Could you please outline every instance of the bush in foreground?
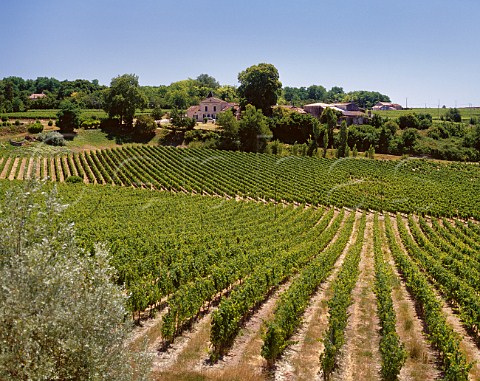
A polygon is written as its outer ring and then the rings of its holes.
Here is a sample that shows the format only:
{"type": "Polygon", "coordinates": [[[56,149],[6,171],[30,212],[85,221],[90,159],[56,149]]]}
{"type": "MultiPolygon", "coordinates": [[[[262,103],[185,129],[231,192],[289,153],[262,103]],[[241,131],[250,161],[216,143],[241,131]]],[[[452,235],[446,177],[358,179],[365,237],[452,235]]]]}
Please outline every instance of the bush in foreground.
{"type": "Polygon", "coordinates": [[[53,192],[44,192],[38,184],[25,182],[24,189],[17,187],[7,193],[0,217],[0,244],[2,251],[0,263],[0,343],[0,380],[143,380],[148,370],[146,359],[130,352],[123,346],[127,335],[125,301],[125,296],[122,289],[111,282],[115,273],[109,262],[109,252],[97,244],[93,254],[89,255],[77,247],[72,225],[64,224],[58,217],[64,207],[58,203],[53,192]]]}

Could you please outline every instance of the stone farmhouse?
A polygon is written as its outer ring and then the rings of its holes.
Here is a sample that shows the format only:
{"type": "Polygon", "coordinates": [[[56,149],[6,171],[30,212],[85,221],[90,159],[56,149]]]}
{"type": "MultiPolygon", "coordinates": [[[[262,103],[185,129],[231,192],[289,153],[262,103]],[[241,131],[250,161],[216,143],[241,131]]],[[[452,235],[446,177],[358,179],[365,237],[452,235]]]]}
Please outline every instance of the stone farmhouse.
{"type": "Polygon", "coordinates": [[[40,99],[46,97],[46,94],[42,93],[40,94],[36,94],[34,93],[29,96],[30,101],[31,100],[35,100],[40,99]]]}
{"type": "Polygon", "coordinates": [[[187,117],[195,119],[197,121],[202,121],[206,118],[211,119],[216,119],[218,114],[218,113],[226,111],[233,108],[237,115],[239,109],[238,104],[234,103],[227,102],[218,98],[214,97],[210,91],[209,95],[196,106],[192,106],[187,109],[187,117]]]}
{"type": "Polygon", "coordinates": [[[344,103],[334,103],[330,104],[324,103],[318,103],[308,104],[304,106],[304,110],[308,113],[319,119],[324,109],[328,107],[342,115],[339,117],[338,122],[341,123],[344,119],[347,123],[347,125],[355,124],[359,125],[363,124],[368,116],[360,109],[356,103],[352,102],[348,102],[344,103]]]}
{"type": "Polygon", "coordinates": [[[377,102],[373,107],[372,109],[377,111],[378,110],[402,110],[403,108],[401,105],[393,103],[385,102],[377,102]]]}

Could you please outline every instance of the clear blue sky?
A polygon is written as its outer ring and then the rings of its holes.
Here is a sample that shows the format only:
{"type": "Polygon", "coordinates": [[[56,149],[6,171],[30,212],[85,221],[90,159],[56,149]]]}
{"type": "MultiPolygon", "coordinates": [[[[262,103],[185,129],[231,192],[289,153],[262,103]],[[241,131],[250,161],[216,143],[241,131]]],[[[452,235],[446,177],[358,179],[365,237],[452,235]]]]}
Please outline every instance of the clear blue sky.
{"type": "Polygon", "coordinates": [[[395,101],[404,105],[407,97],[409,106],[436,107],[438,102],[450,106],[480,105],[480,0],[405,0],[401,1],[359,0],[243,0],[232,1],[166,0],[0,0],[0,44],[1,50],[0,77],[15,76],[30,78],[45,76],[72,80],[77,78],[94,79],[108,85],[113,77],[126,73],[138,74],[141,85],[161,85],[206,73],[213,76],[222,84],[237,85],[237,74],[249,66],[262,62],[272,63],[278,68],[283,86],[308,86],[316,83],[326,87],[341,86],[346,90],[376,90],[388,95],[395,101]]]}

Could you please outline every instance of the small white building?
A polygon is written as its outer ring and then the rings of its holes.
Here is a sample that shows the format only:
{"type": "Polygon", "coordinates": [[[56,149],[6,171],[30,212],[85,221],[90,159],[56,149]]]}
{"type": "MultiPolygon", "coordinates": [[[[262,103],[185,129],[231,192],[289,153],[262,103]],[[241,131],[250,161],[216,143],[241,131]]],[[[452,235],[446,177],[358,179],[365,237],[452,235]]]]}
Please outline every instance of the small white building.
{"type": "Polygon", "coordinates": [[[218,114],[219,113],[234,108],[234,109],[238,107],[238,105],[234,103],[230,103],[215,97],[214,98],[212,92],[203,100],[202,100],[198,106],[192,106],[187,109],[187,117],[195,119],[197,121],[202,121],[206,118],[211,119],[216,119],[218,114]]]}

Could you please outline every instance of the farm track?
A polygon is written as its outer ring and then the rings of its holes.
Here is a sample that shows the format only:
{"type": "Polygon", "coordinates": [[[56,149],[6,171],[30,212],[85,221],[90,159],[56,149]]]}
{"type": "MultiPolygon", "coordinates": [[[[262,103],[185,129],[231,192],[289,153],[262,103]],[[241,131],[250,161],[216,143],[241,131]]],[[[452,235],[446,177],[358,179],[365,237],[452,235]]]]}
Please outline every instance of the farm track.
{"type": "Polygon", "coordinates": [[[339,380],[352,381],[360,379],[365,380],[380,380],[380,368],[381,360],[379,350],[379,345],[380,341],[379,334],[380,327],[377,315],[376,297],[373,290],[375,275],[373,253],[373,214],[369,214],[367,218],[367,223],[365,233],[365,240],[363,245],[359,267],[360,271],[358,280],[352,294],[353,303],[349,308],[349,323],[347,326],[345,335],[346,339],[339,371],[334,374],[332,380],[339,380]]]}
{"type": "MultiPolygon", "coordinates": [[[[272,318],[276,302],[280,296],[290,285],[289,281],[278,287],[260,306],[247,321],[228,354],[214,366],[207,365],[205,361],[208,357],[211,314],[216,307],[212,307],[193,324],[191,329],[181,334],[167,351],[159,352],[161,320],[166,310],[161,310],[155,319],[145,321],[142,333],[133,339],[136,349],[142,346],[142,337],[146,337],[147,350],[155,356],[155,374],[158,380],[185,379],[225,380],[238,379],[309,380],[318,379],[320,366],[319,357],[323,349],[322,337],[327,327],[328,311],[326,303],[331,295],[331,284],[342,265],[346,252],[353,241],[358,227],[359,212],[357,216],[353,232],[347,245],[335,265],[333,272],[320,286],[311,299],[310,304],[303,316],[303,324],[292,338],[293,344],[288,347],[273,373],[266,373],[264,369],[265,361],[260,355],[262,343],[263,322],[272,318]]],[[[378,380],[381,363],[379,348],[379,323],[376,310],[376,299],[372,289],[375,276],[372,251],[372,227],[373,213],[368,213],[366,236],[361,255],[359,279],[352,294],[353,298],[346,333],[346,342],[341,352],[340,367],[333,375],[333,379],[352,381],[358,379],[378,380]]],[[[0,158],[0,179],[21,180],[33,177],[49,177],[51,181],[64,181],[69,176],[83,172],[84,183],[104,183],[113,181],[114,185],[155,189],[176,193],[196,194],[266,204],[274,202],[272,198],[252,196],[247,192],[234,196],[218,191],[213,187],[200,191],[186,187],[156,184],[144,179],[129,183],[110,174],[105,174],[98,168],[90,165],[84,160],[72,166],[66,155],[44,158],[34,157],[0,158]]],[[[430,345],[419,310],[394,262],[388,243],[384,242],[387,262],[392,269],[395,278],[392,297],[397,319],[397,332],[409,355],[399,375],[399,381],[430,380],[441,379],[441,367],[439,351],[430,345]]],[[[442,303],[442,312],[448,323],[461,339],[460,347],[469,362],[475,362],[469,374],[470,380],[480,380],[480,352],[478,347],[467,333],[455,311],[437,291],[436,295],[442,303]]],[[[401,240],[396,220],[392,217],[392,225],[396,240],[403,252],[407,252],[401,240]]],[[[279,204],[300,206],[309,209],[308,204],[283,199],[279,204]]],[[[426,224],[431,227],[434,217],[426,217],[426,224]]],[[[409,225],[405,224],[409,235],[413,238],[409,225]]],[[[340,209],[335,209],[334,217],[338,215],[340,209]]],[[[97,163],[103,159],[99,154],[97,163]]],[[[380,226],[384,229],[383,218],[380,226]]]]}
{"type": "MultiPolygon", "coordinates": [[[[288,380],[314,380],[320,369],[319,355],[323,350],[323,343],[320,339],[328,327],[328,308],[326,302],[331,296],[332,291],[331,287],[332,281],[338,273],[342,265],[346,255],[350,247],[356,239],[356,230],[360,218],[356,218],[354,229],[345,248],[335,264],[331,273],[328,277],[319,287],[317,291],[311,299],[310,304],[305,311],[302,324],[296,333],[292,336],[291,340],[293,344],[288,347],[281,359],[277,361],[272,378],[279,381],[288,380]]],[[[357,212],[357,217],[361,216],[357,212]]]]}
{"type": "MultiPolygon", "coordinates": [[[[394,284],[392,296],[394,308],[397,318],[396,329],[404,346],[407,351],[408,356],[399,376],[399,381],[413,381],[434,380],[439,379],[441,375],[438,364],[439,354],[430,344],[424,332],[424,323],[417,313],[414,299],[410,295],[401,276],[396,267],[388,245],[385,241],[384,246],[387,250],[390,265],[397,279],[397,283],[394,284]]],[[[397,228],[396,223],[392,223],[397,242],[403,247],[397,228]]],[[[380,222],[384,223],[383,217],[380,222]]]]}

